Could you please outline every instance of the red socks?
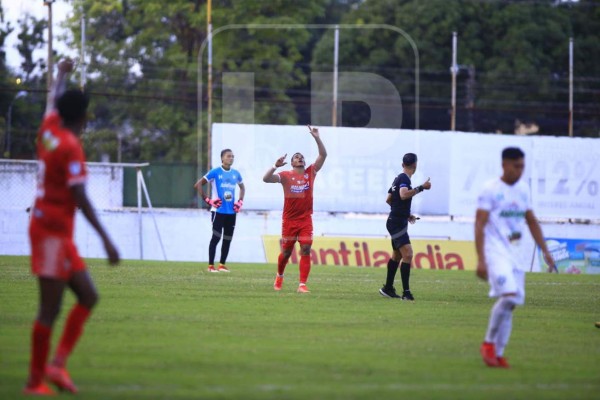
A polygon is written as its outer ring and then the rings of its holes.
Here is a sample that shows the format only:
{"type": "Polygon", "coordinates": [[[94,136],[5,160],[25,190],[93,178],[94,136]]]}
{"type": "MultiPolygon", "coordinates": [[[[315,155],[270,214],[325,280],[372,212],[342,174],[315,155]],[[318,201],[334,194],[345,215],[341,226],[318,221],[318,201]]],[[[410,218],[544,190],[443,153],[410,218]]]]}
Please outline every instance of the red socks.
{"type": "Polygon", "coordinates": [[[66,322],[62,336],[56,351],[55,357],[53,361],[53,365],[64,368],[68,357],[71,353],[83,331],[83,327],[91,312],[89,309],[80,304],[76,304],[71,311],[66,322]]]}
{"type": "Polygon", "coordinates": [[[283,253],[280,253],[278,259],[278,266],[277,264],[278,273],[281,277],[284,273],[284,271],[288,261],[289,257],[288,258],[284,258],[283,253]]]}
{"type": "Polygon", "coordinates": [[[28,386],[31,387],[37,386],[41,384],[44,376],[45,367],[49,353],[50,341],[52,331],[51,327],[47,327],[36,320],[33,324],[31,341],[32,342],[29,379],[28,386]]]}
{"type": "Polygon", "coordinates": [[[299,282],[302,283],[306,283],[310,272],[311,266],[311,260],[310,255],[301,255],[300,257],[299,268],[299,282]]]}
{"type": "MultiPolygon", "coordinates": [[[[306,283],[310,272],[311,266],[311,260],[310,255],[301,255],[299,265],[299,283],[306,283]]],[[[285,268],[289,258],[284,258],[283,254],[280,254],[278,258],[278,273],[281,277],[284,273],[285,268]]]]}

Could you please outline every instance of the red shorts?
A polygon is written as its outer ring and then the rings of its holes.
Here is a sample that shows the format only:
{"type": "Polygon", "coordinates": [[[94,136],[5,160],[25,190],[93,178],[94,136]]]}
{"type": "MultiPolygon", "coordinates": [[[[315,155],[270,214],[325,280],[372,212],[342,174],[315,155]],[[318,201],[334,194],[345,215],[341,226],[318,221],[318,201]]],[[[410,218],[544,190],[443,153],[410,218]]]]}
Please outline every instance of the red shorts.
{"type": "Polygon", "coordinates": [[[312,218],[305,218],[307,219],[295,220],[284,220],[282,224],[282,234],[281,245],[283,249],[292,249],[297,240],[302,245],[312,245],[313,239],[313,231],[312,218]]]}
{"type": "Polygon", "coordinates": [[[41,277],[58,279],[68,281],[74,273],[85,270],[85,264],[81,258],[73,241],[72,238],[66,237],[37,234],[30,231],[31,249],[31,270],[34,275],[41,277]]]}

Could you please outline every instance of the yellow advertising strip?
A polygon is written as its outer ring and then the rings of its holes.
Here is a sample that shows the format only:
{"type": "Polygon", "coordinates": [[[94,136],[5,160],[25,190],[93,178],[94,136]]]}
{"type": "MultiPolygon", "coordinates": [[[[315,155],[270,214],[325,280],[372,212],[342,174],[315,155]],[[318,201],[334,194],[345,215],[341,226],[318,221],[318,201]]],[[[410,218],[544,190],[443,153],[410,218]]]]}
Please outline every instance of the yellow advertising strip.
{"type": "MultiPolygon", "coordinates": [[[[391,255],[391,244],[390,239],[380,238],[340,237],[314,237],[311,252],[311,260],[313,264],[326,265],[365,267],[385,267],[391,255]]],[[[419,240],[411,240],[413,251],[413,268],[428,269],[475,270],[477,261],[474,243],[469,241],[419,240]]],[[[263,235],[262,237],[267,263],[276,263],[280,252],[280,236],[270,235],[263,235]]],[[[296,245],[289,262],[297,265],[299,258],[299,246],[296,245]]]]}

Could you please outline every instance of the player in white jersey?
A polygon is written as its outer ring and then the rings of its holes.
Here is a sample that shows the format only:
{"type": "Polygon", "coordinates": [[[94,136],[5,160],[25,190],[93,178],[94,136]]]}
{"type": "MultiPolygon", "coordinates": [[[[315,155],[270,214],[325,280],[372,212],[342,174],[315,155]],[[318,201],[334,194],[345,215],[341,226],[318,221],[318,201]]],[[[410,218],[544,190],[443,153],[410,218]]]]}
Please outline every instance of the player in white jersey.
{"type": "Polygon", "coordinates": [[[524,304],[525,294],[525,271],[527,262],[522,253],[521,244],[522,233],[527,224],[533,238],[542,251],[547,265],[554,266],[554,261],[548,250],[539,224],[531,208],[529,188],[525,183],[520,181],[525,165],[524,154],[519,148],[509,147],[502,151],[502,176],[487,183],[478,199],[475,227],[475,241],[478,260],[476,276],[488,281],[490,288],[489,296],[498,298],[491,311],[487,332],[480,350],[484,361],[487,366],[509,368],[509,364],[504,356],[504,350],[508,342],[512,328],[512,316],[515,306],[524,304]]]}

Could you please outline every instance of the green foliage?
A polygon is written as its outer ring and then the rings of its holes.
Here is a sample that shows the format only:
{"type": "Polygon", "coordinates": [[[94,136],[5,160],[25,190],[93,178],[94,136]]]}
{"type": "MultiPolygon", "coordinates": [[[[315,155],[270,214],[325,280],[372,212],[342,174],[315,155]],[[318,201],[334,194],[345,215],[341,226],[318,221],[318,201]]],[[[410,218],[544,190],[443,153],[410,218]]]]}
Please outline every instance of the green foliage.
{"type": "MultiPolygon", "coordinates": [[[[146,261],[126,261],[117,268],[107,267],[105,261],[88,261],[102,299],[86,326],[85,332],[68,364],[73,378],[85,399],[178,399],[201,398],[238,399],[353,399],[401,397],[435,399],[589,399],[598,394],[600,369],[597,327],[600,277],[591,275],[527,274],[527,304],[515,310],[513,333],[506,351],[513,368],[504,371],[484,366],[478,353],[493,302],[487,298],[488,285],[476,279],[472,271],[414,270],[411,283],[417,302],[411,303],[382,298],[377,292],[384,279],[385,269],[314,266],[308,283],[312,292],[303,296],[295,292],[299,270],[293,265],[288,266],[282,293],[272,291],[276,266],[259,264],[231,264],[231,274],[210,274],[199,263],[173,263],[146,261]]],[[[36,281],[29,274],[28,257],[0,257],[0,355],[0,397],[16,398],[26,380],[29,355],[30,331],[38,301],[36,281]]],[[[53,335],[53,344],[57,343],[66,315],[75,298],[68,294],[53,335]]]]}
{"type": "MultiPolygon", "coordinates": [[[[451,86],[452,31],[458,32],[457,129],[462,130],[513,132],[515,121],[539,122],[541,134],[565,135],[567,127],[568,79],[568,38],[575,38],[574,67],[575,136],[598,136],[600,131],[600,84],[597,66],[600,62],[600,4],[595,0],[581,0],[575,3],[549,1],[415,0],[311,0],[299,1],[213,0],[212,5],[213,43],[212,122],[254,122],[264,124],[302,124],[310,122],[311,72],[331,72],[333,57],[333,30],[308,28],[302,24],[344,24],[354,28],[377,23],[387,28],[340,30],[340,71],[372,72],[392,81],[402,97],[404,128],[415,127],[415,52],[408,38],[388,27],[400,28],[417,46],[419,60],[420,128],[448,130],[451,86]],[[254,113],[250,115],[247,92],[225,105],[235,111],[223,117],[223,73],[253,72],[254,113]]],[[[82,15],[86,21],[86,68],[80,59],[71,83],[78,85],[81,71],[87,71],[86,89],[92,94],[91,115],[85,148],[92,162],[107,154],[113,162],[118,158],[117,140],[121,140],[121,161],[167,161],[198,162],[198,149],[205,159],[207,146],[208,73],[207,64],[207,0],[79,0],[74,3],[72,18],[65,24],[71,33],[63,38],[72,49],[80,48],[82,15]],[[103,143],[95,146],[96,136],[103,143]]],[[[0,8],[0,109],[6,109],[19,89],[42,94],[45,89],[45,57],[36,59],[34,51],[45,47],[46,20],[23,15],[17,27],[4,22],[0,8]],[[5,64],[5,39],[15,29],[19,32],[18,47],[23,64],[18,71],[9,71],[5,64]],[[25,80],[21,88],[14,84],[17,75],[25,80]]],[[[43,103],[25,113],[15,109],[14,120],[18,157],[33,158],[29,136],[38,129],[43,103]]],[[[364,120],[359,112],[349,117],[348,126],[364,120]]]]}

